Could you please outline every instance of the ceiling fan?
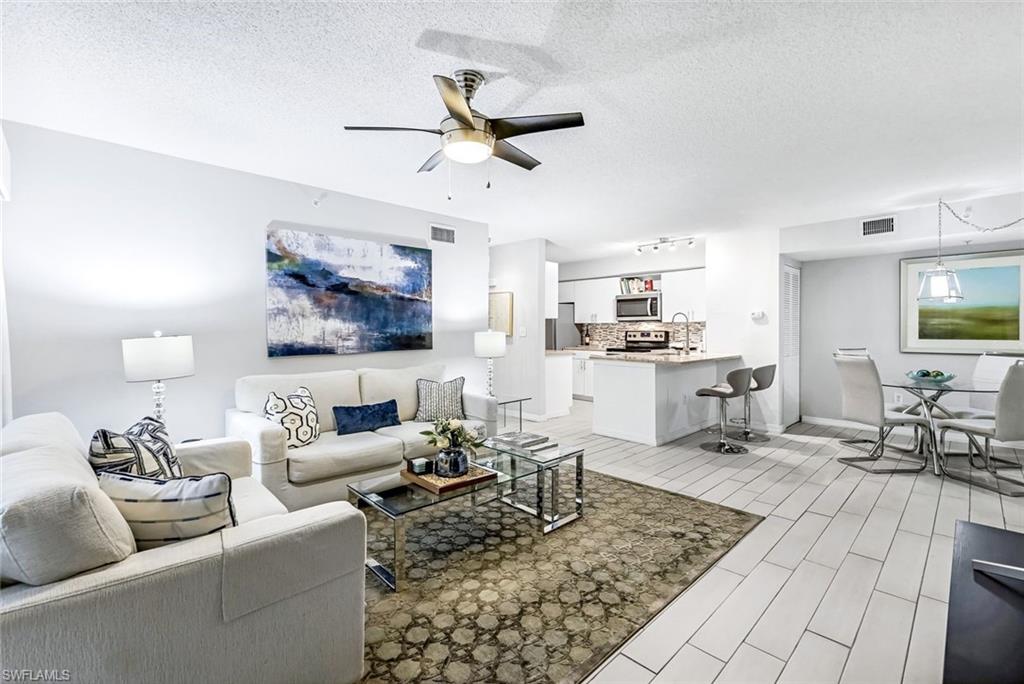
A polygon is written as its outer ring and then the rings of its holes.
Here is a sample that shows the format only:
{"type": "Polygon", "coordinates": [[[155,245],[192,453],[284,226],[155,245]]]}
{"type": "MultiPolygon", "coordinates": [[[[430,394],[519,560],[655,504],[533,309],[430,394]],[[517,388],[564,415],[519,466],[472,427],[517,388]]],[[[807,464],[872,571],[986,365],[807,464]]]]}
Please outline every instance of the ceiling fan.
{"type": "Polygon", "coordinates": [[[432,76],[449,114],[435,129],[419,128],[355,126],[344,126],[345,130],[366,131],[417,131],[438,135],[441,139],[441,149],[436,152],[419,168],[418,172],[430,172],[445,159],[466,164],[480,163],[493,156],[529,170],[540,164],[538,160],[509,143],[507,139],[517,136],[558,129],[584,126],[583,116],[580,112],[490,119],[472,108],[469,103],[485,80],[484,74],[472,69],[461,69],[454,72],[454,78],[438,75],[432,76]]]}

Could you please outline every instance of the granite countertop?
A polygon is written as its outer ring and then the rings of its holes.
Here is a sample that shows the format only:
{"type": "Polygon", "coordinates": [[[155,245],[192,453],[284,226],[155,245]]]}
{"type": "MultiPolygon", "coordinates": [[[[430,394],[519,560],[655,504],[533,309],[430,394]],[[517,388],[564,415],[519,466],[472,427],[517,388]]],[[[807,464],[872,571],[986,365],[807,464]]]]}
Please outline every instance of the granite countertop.
{"type": "Polygon", "coordinates": [[[571,356],[575,354],[573,350],[569,348],[559,350],[545,349],[545,356],[571,356]]]}
{"type": "Polygon", "coordinates": [[[605,352],[605,347],[594,345],[577,345],[563,348],[564,351],[577,351],[600,352],[605,352]]]}
{"type": "Polygon", "coordinates": [[[692,363],[720,361],[740,359],[740,354],[716,354],[696,353],[692,352],[688,355],[681,353],[641,353],[637,354],[621,353],[610,353],[598,352],[591,355],[592,360],[602,360],[671,365],[684,365],[692,363]]]}

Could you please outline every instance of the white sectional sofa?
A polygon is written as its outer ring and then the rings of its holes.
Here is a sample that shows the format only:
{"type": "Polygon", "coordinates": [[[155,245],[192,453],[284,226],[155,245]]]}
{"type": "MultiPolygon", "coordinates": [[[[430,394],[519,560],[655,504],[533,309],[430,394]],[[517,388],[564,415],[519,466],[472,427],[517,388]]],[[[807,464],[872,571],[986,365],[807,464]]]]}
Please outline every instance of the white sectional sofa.
{"type": "Polygon", "coordinates": [[[360,679],[363,659],[365,517],[348,503],[334,502],[291,513],[251,474],[251,451],[246,441],[224,438],[179,445],[176,450],[186,476],[222,471],[232,477],[232,496],[238,525],[213,534],[149,550],[137,551],[130,531],[114,505],[101,490],[87,460],[87,448],[68,419],[56,412],[18,418],[0,432],[0,572],[26,579],[0,588],[0,628],[4,672],[27,671],[53,680],[84,682],[352,682],[360,679]]]}
{"type": "MultiPolygon", "coordinates": [[[[353,481],[396,472],[406,459],[435,453],[420,432],[431,427],[430,423],[414,421],[418,407],[416,379],[442,380],[444,370],[443,365],[426,365],[399,369],[361,369],[292,374],[247,376],[236,381],[235,394],[236,407],[226,412],[226,435],[247,440],[251,444],[254,475],[291,510],[347,499],[347,485],[353,481]],[[311,390],[317,411],[321,434],[314,443],[300,448],[286,449],[284,428],[264,418],[264,409],[269,393],[273,391],[282,396],[295,391],[299,386],[311,390]],[[372,432],[338,435],[333,412],[333,406],[356,406],[391,400],[397,400],[401,425],[382,428],[372,432]]],[[[463,401],[468,426],[490,435],[496,432],[497,407],[495,398],[464,392],[463,401]]]]}

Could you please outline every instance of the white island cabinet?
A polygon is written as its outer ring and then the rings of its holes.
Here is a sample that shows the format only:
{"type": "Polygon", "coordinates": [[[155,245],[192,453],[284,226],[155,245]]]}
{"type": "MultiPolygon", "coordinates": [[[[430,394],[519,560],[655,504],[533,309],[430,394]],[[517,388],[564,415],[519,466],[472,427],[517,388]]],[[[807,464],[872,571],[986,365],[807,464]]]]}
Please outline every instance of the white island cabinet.
{"type": "Polygon", "coordinates": [[[740,355],[670,354],[653,354],[619,355],[593,354],[593,430],[595,434],[651,445],[660,445],[717,424],[717,400],[695,396],[697,389],[713,385],[724,380],[728,372],[742,365],[740,355]]]}

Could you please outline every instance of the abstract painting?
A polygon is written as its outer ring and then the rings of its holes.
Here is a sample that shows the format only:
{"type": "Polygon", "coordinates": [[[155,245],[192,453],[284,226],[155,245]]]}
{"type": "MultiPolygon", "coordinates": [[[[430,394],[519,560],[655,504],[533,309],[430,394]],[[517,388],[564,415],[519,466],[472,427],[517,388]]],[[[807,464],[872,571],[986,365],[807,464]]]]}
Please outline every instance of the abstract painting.
{"type": "Polygon", "coordinates": [[[270,357],[328,354],[348,354],[384,351],[432,349],[432,261],[431,250],[359,238],[336,236],[282,227],[275,223],[268,227],[266,243],[267,293],[267,348],[270,357]]]}
{"type": "Polygon", "coordinates": [[[956,270],[964,297],[962,301],[953,303],[917,301],[917,294],[925,272],[934,266],[934,257],[901,260],[902,342],[902,350],[906,352],[959,353],[975,354],[987,351],[1024,351],[1024,306],[1024,251],[1003,251],[945,257],[946,265],[956,270]]]}

